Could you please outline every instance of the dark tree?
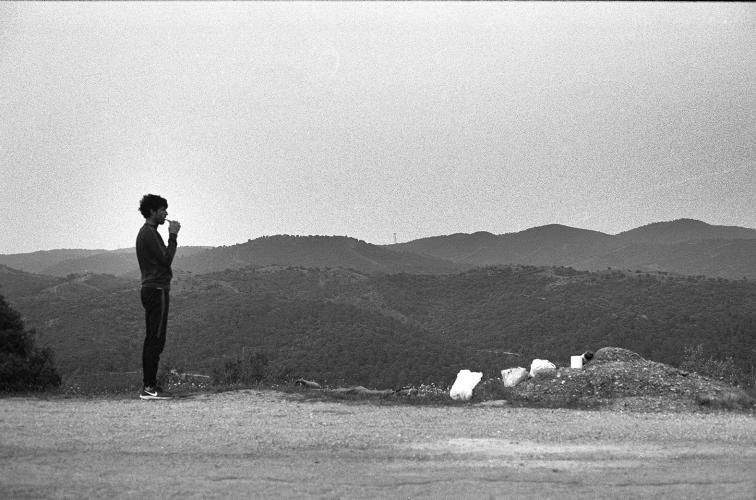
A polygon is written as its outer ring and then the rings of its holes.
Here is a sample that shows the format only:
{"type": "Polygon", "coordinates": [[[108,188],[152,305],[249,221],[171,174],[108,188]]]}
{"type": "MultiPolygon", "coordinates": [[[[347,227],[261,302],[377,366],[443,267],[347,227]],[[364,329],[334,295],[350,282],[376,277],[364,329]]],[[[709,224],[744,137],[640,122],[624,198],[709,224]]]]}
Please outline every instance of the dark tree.
{"type": "Polygon", "coordinates": [[[54,367],[51,350],[34,347],[34,332],[25,330],[20,314],[9,306],[2,295],[0,295],[0,391],[11,391],[40,390],[61,385],[61,380],[54,367]]]}

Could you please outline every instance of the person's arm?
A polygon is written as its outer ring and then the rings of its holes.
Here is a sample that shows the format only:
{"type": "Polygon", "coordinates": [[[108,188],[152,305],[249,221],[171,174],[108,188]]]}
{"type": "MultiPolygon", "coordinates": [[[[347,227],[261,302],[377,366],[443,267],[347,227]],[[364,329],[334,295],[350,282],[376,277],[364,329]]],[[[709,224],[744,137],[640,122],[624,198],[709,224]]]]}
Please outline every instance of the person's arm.
{"type": "Polygon", "coordinates": [[[161,263],[166,266],[170,267],[175,256],[177,248],[177,232],[173,233],[169,233],[169,237],[167,246],[164,253],[163,252],[161,263]]]}
{"type": "Polygon", "coordinates": [[[169,235],[168,244],[164,256],[165,261],[166,261],[165,265],[170,266],[175,256],[177,247],[177,236],[181,226],[179,222],[172,219],[169,223],[169,235]]]}
{"type": "Polygon", "coordinates": [[[177,245],[177,236],[180,225],[176,222],[171,222],[169,229],[169,237],[167,246],[163,245],[157,230],[153,231],[153,238],[148,237],[144,239],[144,254],[161,265],[166,267],[170,267],[176,253],[177,245]]]}

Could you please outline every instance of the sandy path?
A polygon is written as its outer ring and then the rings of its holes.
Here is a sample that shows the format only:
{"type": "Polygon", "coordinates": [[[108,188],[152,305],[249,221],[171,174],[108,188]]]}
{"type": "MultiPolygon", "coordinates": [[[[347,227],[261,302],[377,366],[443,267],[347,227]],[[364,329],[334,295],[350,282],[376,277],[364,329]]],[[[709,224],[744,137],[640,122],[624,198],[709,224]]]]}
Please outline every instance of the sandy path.
{"type": "Polygon", "coordinates": [[[425,407],[371,403],[314,402],[273,392],[249,390],[161,402],[132,399],[64,399],[0,398],[0,498],[159,497],[236,498],[490,498],[550,498],[586,495],[590,498],[756,498],[756,417],[739,414],[652,414],[509,408],[492,406],[425,407]]]}

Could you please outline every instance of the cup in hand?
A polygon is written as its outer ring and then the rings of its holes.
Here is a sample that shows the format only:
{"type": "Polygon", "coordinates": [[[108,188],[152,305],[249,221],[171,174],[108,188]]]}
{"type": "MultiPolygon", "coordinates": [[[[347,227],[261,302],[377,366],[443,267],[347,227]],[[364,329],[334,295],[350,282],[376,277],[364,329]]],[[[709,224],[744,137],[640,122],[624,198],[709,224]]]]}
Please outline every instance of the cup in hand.
{"type": "Polygon", "coordinates": [[[169,220],[169,225],[168,232],[172,234],[176,234],[179,232],[181,225],[178,221],[174,220],[169,220]]]}

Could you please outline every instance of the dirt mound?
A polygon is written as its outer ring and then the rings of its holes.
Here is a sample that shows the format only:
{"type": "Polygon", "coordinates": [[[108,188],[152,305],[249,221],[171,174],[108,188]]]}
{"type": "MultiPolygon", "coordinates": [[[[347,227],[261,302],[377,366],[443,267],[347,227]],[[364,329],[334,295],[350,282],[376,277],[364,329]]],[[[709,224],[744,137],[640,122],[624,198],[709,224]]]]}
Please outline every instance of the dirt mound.
{"type": "Polygon", "coordinates": [[[604,347],[595,352],[592,362],[600,362],[615,361],[626,362],[643,361],[643,358],[638,354],[632,351],[626,349],[615,347],[604,347]]]}
{"type": "MultiPolygon", "coordinates": [[[[633,351],[615,347],[603,347],[581,369],[561,367],[531,377],[513,387],[505,387],[502,378],[491,378],[477,385],[473,392],[472,403],[489,406],[508,405],[535,407],[628,410],[633,411],[684,412],[718,409],[756,411],[756,400],[740,388],[662,363],[646,360],[633,351]]],[[[329,390],[318,393],[334,396],[397,398],[432,403],[450,401],[449,389],[431,384],[417,387],[408,386],[396,391],[388,390],[382,391],[368,390],[363,387],[329,390]]]]}
{"type": "Polygon", "coordinates": [[[593,359],[581,369],[560,368],[550,376],[536,376],[512,388],[508,400],[537,403],[552,406],[607,407],[621,409],[646,410],[690,410],[704,407],[747,408],[754,406],[754,400],[741,389],[661,363],[646,360],[636,353],[620,348],[607,347],[598,350],[593,359]]]}

